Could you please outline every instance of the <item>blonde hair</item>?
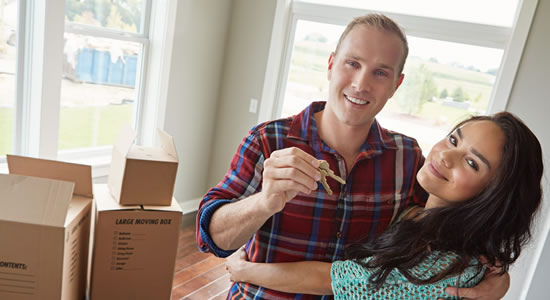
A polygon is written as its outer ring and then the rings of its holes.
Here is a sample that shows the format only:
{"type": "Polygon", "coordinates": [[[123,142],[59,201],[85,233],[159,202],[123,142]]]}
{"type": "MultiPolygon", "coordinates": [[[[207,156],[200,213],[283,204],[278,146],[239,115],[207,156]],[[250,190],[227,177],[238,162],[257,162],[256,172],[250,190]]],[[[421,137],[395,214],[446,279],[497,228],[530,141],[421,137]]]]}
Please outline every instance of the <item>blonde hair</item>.
{"type": "Polygon", "coordinates": [[[407,56],[409,51],[408,44],[406,36],[402,30],[397,23],[390,18],[386,16],[381,14],[369,14],[355,18],[349,23],[340,37],[335,51],[335,55],[337,54],[341,44],[350,31],[357,25],[366,25],[384,32],[391,33],[395,34],[401,41],[403,46],[404,54],[401,63],[400,63],[398,75],[402,73],[407,56]]]}

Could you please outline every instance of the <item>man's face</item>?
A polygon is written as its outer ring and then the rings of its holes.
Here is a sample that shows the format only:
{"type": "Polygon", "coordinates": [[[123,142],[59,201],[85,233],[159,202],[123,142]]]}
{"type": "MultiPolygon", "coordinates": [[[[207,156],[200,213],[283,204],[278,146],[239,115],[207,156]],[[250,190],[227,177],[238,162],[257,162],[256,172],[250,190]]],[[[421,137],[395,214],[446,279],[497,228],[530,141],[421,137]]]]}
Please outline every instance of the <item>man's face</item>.
{"type": "Polygon", "coordinates": [[[398,73],[399,68],[404,52],[401,40],[394,34],[383,32],[365,25],[356,25],[348,34],[342,42],[337,54],[331,54],[328,67],[329,95],[325,111],[334,114],[339,121],[349,126],[356,127],[370,127],[377,113],[383,108],[387,101],[394,93],[403,80],[403,75],[398,73]]]}

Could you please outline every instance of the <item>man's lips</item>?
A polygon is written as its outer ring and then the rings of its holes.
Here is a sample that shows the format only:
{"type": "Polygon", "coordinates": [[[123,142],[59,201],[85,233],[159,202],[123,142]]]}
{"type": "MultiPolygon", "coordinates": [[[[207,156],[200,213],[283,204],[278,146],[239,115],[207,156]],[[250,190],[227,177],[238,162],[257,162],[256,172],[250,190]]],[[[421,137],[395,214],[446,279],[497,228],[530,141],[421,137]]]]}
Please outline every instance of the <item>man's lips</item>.
{"type": "Polygon", "coordinates": [[[430,161],[428,165],[429,166],[429,170],[437,177],[442,179],[446,181],[448,181],[448,179],[442,175],[438,168],[438,166],[432,161],[430,161]]]}

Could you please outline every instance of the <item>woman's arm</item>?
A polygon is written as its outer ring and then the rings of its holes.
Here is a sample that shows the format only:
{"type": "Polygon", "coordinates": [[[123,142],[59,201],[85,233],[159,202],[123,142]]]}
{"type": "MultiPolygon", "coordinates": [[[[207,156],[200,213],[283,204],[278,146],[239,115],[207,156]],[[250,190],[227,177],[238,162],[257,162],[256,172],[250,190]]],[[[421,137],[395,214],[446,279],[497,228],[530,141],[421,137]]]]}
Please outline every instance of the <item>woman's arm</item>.
{"type": "Polygon", "coordinates": [[[253,263],[248,261],[246,253],[242,247],[233,254],[227,258],[225,265],[227,270],[230,274],[230,280],[236,282],[245,282],[284,292],[320,295],[327,295],[332,294],[331,281],[331,263],[315,261],[307,261],[287,263],[253,263]]]}

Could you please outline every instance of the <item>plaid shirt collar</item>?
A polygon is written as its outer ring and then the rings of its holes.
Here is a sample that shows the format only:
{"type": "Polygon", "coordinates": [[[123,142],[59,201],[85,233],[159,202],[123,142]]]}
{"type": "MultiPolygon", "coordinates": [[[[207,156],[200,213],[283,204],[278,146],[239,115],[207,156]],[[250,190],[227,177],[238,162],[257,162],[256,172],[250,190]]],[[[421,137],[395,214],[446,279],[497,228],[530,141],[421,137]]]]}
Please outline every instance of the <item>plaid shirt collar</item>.
{"type": "MultiPolygon", "coordinates": [[[[308,143],[316,151],[321,151],[335,153],[337,152],[331,148],[320,139],[314,114],[324,109],[327,102],[323,101],[313,102],[301,112],[297,115],[293,119],[288,132],[287,137],[290,138],[302,140],[308,143]]],[[[382,153],[383,149],[398,149],[394,139],[389,135],[387,130],[380,126],[380,125],[375,118],[374,120],[367,138],[361,147],[358,158],[362,158],[371,157],[382,153]]]]}

